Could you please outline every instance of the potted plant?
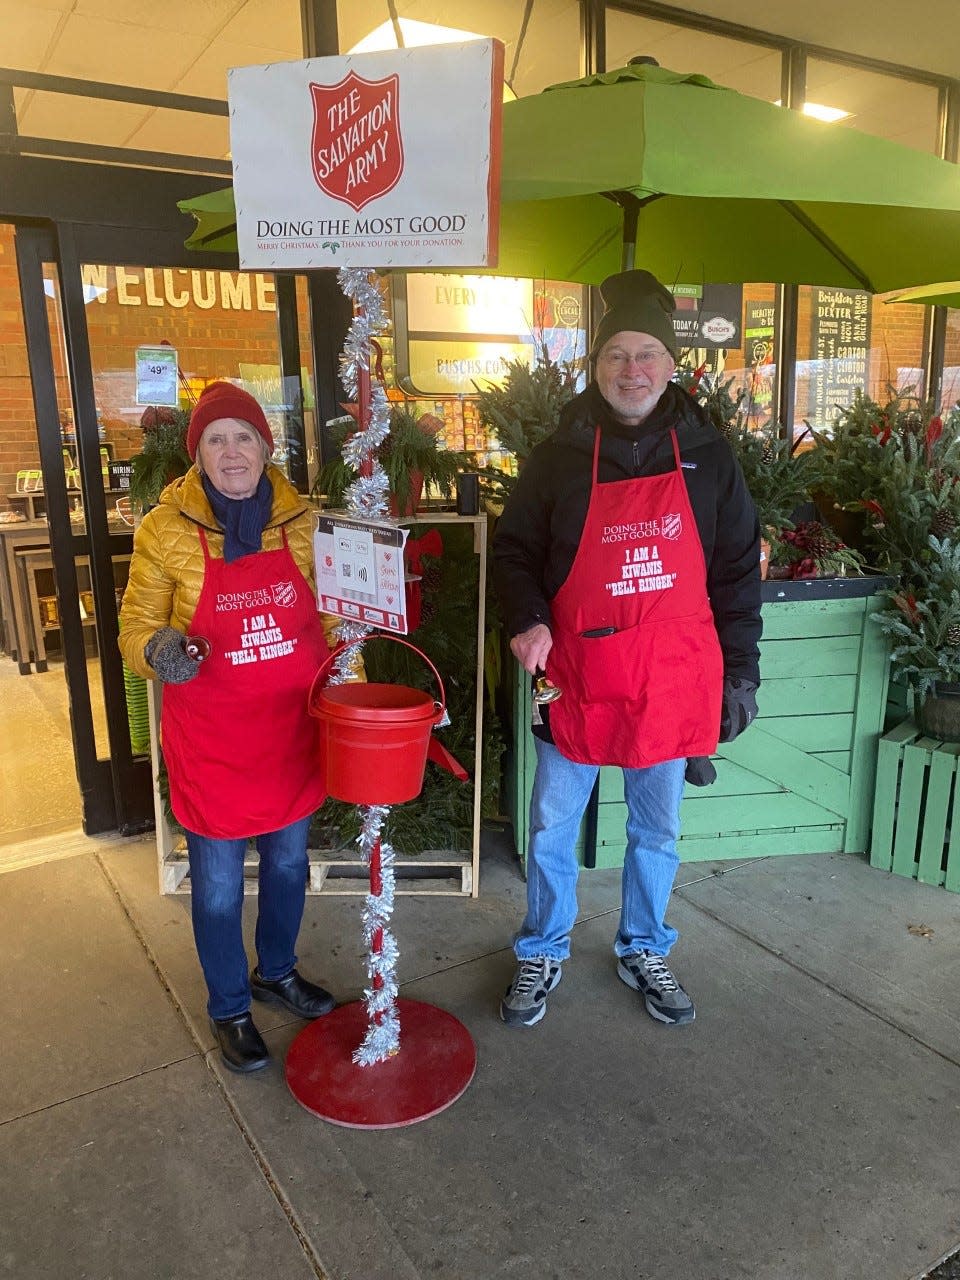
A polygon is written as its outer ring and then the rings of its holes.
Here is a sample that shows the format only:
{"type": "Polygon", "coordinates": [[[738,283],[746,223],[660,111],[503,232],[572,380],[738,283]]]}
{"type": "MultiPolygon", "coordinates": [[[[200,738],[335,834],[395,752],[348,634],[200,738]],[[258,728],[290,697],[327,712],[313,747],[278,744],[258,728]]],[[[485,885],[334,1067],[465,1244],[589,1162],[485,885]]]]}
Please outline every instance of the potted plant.
{"type": "Polygon", "coordinates": [[[767,564],[776,564],[773,555],[782,531],[793,529],[792,516],[796,509],[811,498],[808,453],[796,454],[794,444],[783,435],[778,424],[771,420],[751,427],[746,408],[746,392],[741,388],[734,394],[731,390],[734,381],[709,377],[702,366],[696,369],[681,368],[677,380],[706,410],[713,423],[730,444],[740,463],[748,489],[755,504],[762,533],[762,576],[767,577],[767,564]]]}
{"type": "Polygon", "coordinates": [[[822,516],[844,540],[870,553],[877,566],[898,573],[906,566],[928,560],[928,536],[946,537],[960,521],[960,417],[956,410],[944,416],[908,391],[892,392],[884,405],[858,391],[851,406],[841,409],[833,432],[809,431],[816,444],[809,454],[811,489],[822,516]]]}
{"type": "Polygon", "coordinates": [[[179,408],[150,406],[143,411],[140,422],[143,433],[143,450],[131,458],[130,499],[144,512],[156,504],[163,489],[174,479],[186,473],[192,464],[186,449],[186,439],[190,416],[187,411],[179,408]]]}
{"type": "MultiPolygon", "coordinates": [[[[424,489],[435,489],[445,499],[452,498],[458,473],[474,469],[468,456],[462,453],[441,449],[437,442],[444,423],[433,414],[416,414],[411,407],[394,405],[390,413],[390,431],[378,450],[378,459],[386,474],[393,515],[415,515],[424,489]]],[[[322,467],[313,486],[314,495],[324,495],[331,506],[342,506],[347,487],[357,478],[340,453],[322,467]]],[[[339,451],[345,440],[357,429],[354,417],[335,420],[330,434],[339,451]]]]}
{"type": "Polygon", "coordinates": [[[930,536],[925,582],[917,594],[901,589],[886,592],[891,607],[872,615],[892,641],[891,659],[895,668],[913,685],[918,701],[917,721],[926,734],[950,741],[960,741],[960,540],[942,539],[930,536]]]}

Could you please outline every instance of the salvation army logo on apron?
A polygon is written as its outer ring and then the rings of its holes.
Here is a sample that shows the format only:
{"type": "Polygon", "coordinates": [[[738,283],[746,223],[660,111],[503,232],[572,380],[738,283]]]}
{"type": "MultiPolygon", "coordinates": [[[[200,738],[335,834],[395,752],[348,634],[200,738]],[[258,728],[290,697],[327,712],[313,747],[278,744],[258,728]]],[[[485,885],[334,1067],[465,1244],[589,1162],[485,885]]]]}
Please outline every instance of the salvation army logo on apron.
{"type": "Polygon", "coordinates": [[[279,607],[291,607],[296,603],[297,597],[296,589],[292,581],[288,581],[275,584],[271,587],[271,592],[273,603],[279,607]]]}
{"type": "Polygon", "coordinates": [[[663,537],[672,541],[677,539],[681,536],[682,530],[682,518],[679,512],[663,516],[661,523],[661,532],[663,537]]]}

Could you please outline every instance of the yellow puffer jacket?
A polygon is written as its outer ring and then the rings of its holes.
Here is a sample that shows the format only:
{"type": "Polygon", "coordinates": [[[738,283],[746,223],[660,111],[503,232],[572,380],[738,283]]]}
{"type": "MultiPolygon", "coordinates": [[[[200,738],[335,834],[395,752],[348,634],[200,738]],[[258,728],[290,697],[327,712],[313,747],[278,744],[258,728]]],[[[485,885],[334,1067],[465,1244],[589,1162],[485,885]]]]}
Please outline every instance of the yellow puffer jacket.
{"type": "MultiPolygon", "coordinates": [[[[134,550],[121,610],[119,645],[128,668],[149,679],[156,676],[144,657],[145,645],[159,628],[169,625],[187,634],[203,586],[204,559],[197,528],[204,528],[211,556],[222,557],[224,535],[204,492],[199,472],[195,466],[164,489],[157,505],[145,516],[134,536],[134,550]]],[[[265,470],[273,488],[273,508],[263,534],[263,550],[281,549],[285,529],[291,554],[310,585],[315,590],[312,543],[313,521],[310,507],[277,467],[269,464],[265,470]]],[[[340,620],[332,615],[320,614],[328,644],[334,647],[332,632],[340,620]]]]}

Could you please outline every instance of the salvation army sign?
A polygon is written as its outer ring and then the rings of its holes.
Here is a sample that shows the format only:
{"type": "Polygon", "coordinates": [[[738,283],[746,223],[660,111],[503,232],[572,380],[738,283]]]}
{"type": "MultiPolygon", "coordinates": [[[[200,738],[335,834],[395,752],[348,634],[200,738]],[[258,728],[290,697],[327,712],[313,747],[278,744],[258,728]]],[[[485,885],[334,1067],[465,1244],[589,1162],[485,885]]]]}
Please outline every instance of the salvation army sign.
{"type": "Polygon", "coordinates": [[[244,270],[323,267],[455,267],[496,265],[497,253],[503,48],[497,40],[485,39],[455,44],[237,68],[229,72],[230,123],[240,264],[244,270]]]}

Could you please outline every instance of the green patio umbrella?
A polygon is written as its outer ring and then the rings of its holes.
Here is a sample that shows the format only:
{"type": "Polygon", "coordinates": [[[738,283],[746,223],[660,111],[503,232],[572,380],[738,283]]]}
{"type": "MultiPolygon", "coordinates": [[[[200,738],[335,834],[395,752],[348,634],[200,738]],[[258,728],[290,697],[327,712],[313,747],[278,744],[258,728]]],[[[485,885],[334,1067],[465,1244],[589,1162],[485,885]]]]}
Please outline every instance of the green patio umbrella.
{"type": "Polygon", "coordinates": [[[943,306],[951,308],[960,308],[960,281],[950,281],[897,290],[882,297],[883,303],[908,303],[943,306]]]}
{"type": "MultiPolygon", "coordinates": [[[[642,64],[572,82],[503,105],[499,274],[595,283],[635,259],[669,283],[773,281],[859,288],[879,292],[953,277],[960,262],[960,167],[899,144],[823,123],[717,85],[705,78],[642,64]]],[[[199,219],[190,246],[228,247],[233,220],[230,193],[218,193],[180,204],[199,219]]]]}

